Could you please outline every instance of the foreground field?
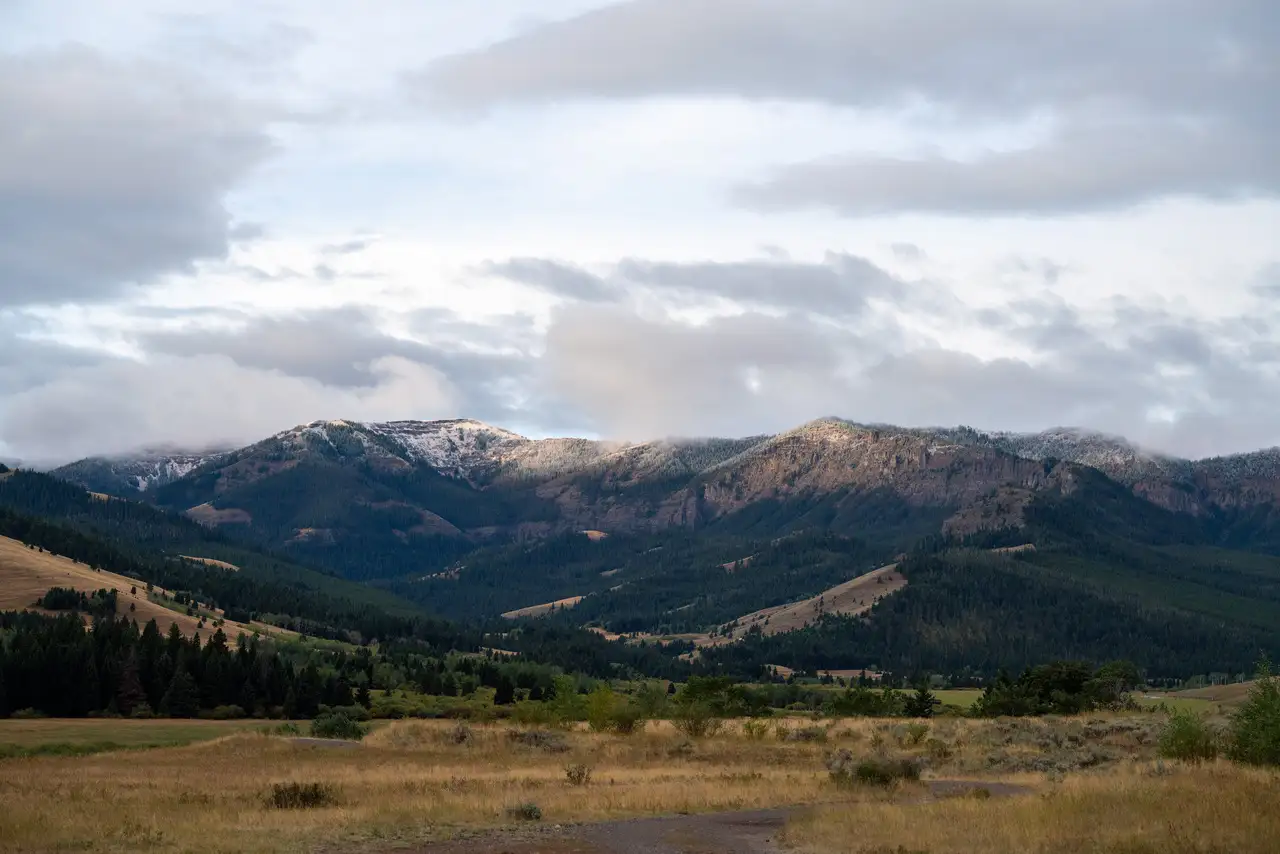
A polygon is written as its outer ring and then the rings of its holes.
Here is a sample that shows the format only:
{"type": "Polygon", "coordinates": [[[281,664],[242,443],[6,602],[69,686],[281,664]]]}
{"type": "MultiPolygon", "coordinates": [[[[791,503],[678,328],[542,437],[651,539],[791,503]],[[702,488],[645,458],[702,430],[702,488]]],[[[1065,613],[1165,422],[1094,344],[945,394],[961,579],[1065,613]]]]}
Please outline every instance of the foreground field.
{"type": "Polygon", "coordinates": [[[815,854],[868,854],[872,852],[927,852],[933,854],[1193,854],[1197,852],[1230,852],[1234,854],[1272,854],[1280,837],[1280,784],[1274,774],[1222,764],[1210,766],[1141,766],[1081,776],[1046,788],[1040,796],[990,800],[955,798],[906,807],[890,802],[861,801],[810,811],[793,819],[782,833],[785,847],[815,854]]]}
{"type": "Polygon", "coordinates": [[[504,726],[460,726],[446,722],[394,722],[376,731],[359,745],[240,734],[190,746],[127,754],[9,759],[0,763],[0,851],[135,851],[266,852],[376,850],[452,837],[468,829],[554,825],[656,815],[693,814],[812,804],[849,804],[884,800],[885,794],[838,789],[827,772],[826,757],[843,749],[860,756],[880,752],[916,757],[927,764],[926,778],[1000,781],[1040,787],[1083,769],[1111,768],[1150,759],[1159,718],[1096,718],[1087,720],[1023,721],[940,721],[927,728],[907,722],[862,720],[816,723],[806,720],[730,725],[715,737],[690,740],[665,722],[628,737],[578,732],[532,732],[504,726]],[[277,783],[317,784],[324,796],[315,809],[274,809],[267,800],[277,783]],[[590,775],[573,786],[565,770],[579,765],[590,775]],[[534,812],[541,815],[540,823],[518,821],[534,812]]]}
{"type": "Polygon", "coordinates": [[[247,720],[229,721],[179,720],[167,719],[143,720],[116,719],[34,720],[0,719],[0,757],[33,754],[86,754],[122,749],[182,746],[260,729],[267,725],[263,722],[247,720]]]}

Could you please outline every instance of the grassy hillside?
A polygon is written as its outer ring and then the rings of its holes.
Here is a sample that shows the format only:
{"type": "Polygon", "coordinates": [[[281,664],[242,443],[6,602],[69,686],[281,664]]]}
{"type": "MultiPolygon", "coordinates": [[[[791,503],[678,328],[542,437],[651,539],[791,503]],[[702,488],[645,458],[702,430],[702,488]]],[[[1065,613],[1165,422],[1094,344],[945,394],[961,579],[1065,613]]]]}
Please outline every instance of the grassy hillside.
{"type": "MultiPolygon", "coordinates": [[[[100,589],[117,590],[117,616],[127,616],[142,623],[155,619],[162,633],[175,623],[186,636],[198,632],[199,616],[187,616],[185,608],[167,606],[171,591],[155,587],[149,594],[143,581],[107,571],[91,569],[88,565],[65,557],[30,548],[17,540],[0,536],[0,611],[29,609],[53,587],[69,588],[88,594],[100,589]]],[[[283,631],[259,622],[241,623],[228,619],[222,630],[232,638],[241,633],[271,634],[283,631]]],[[[225,619],[225,612],[216,609],[207,612],[225,619]]]]}

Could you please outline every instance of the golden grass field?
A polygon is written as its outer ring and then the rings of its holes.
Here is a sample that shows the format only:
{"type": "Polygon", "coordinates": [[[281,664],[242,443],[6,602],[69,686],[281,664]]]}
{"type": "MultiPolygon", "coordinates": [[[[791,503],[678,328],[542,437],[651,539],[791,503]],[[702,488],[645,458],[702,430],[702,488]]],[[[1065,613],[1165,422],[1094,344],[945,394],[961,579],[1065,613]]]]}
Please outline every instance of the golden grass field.
{"type": "Polygon", "coordinates": [[[572,608],[579,604],[585,597],[581,596],[576,596],[517,609],[503,613],[502,617],[508,619],[514,619],[545,616],[557,609],[572,608]]]}
{"type": "MultiPolygon", "coordinates": [[[[199,619],[171,609],[149,599],[144,583],[106,571],[96,572],[88,566],[63,557],[30,549],[19,541],[0,536],[0,610],[27,610],[52,587],[68,587],[89,594],[99,589],[116,589],[118,593],[118,615],[128,615],[142,625],[154,618],[161,632],[167,632],[173,623],[185,634],[190,635],[198,630],[199,619]],[[135,586],[138,593],[130,593],[135,586]]],[[[246,625],[226,620],[223,630],[231,639],[242,633],[282,633],[281,629],[257,623],[246,625]]],[[[156,587],[156,594],[163,597],[168,592],[156,587]]],[[[212,634],[212,629],[206,628],[205,635],[212,634]]]]}
{"type": "Polygon", "coordinates": [[[810,811],[790,821],[782,836],[785,848],[816,854],[892,854],[899,852],[938,854],[1226,854],[1272,854],[1280,848],[1280,781],[1275,774],[1223,764],[1200,767],[1141,764],[1077,777],[1045,787],[1036,796],[983,800],[967,797],[911,806],[865,800],[810,811]]]}
{"type": "MultiPolygon", "coordinates": [[[[317,744],[255,733],[234,734],[192,745],[124,753],[0,760],[0,852],[273,852],[383,850],[510,824],[509,807],[535,802],[543,813],[543,826],[662,814],[693,813],[798,805],[839,805],[806,815],[787,836],[792,845],[812,851],[880,851],[850,847],[846,816],[869,811],[886,827],[912,826],[923,840],[928,829],[951,820],[946,810],[971,810],[961,830],[980,824],[980,810],[1001,816],[1014,802],[980,802],[916,806],[922,791],[909,787],[900,793],[901,805],[883,793],[841,791],[832,784],[824,764],[829,752],[846,749],[858,756],[884,750],[927,759],[926,777],[1014,782],[1045,792],[1093,791],[1088,785],[1118,786],[1133,797],[1132,809],[1151,809],[1145,786],[1174,786],[1181,777],[1147,779],[1159,717],[1102,716],[1085,720],[1010,721],[938,720],[922,735],[906,722],[862,719],[818,722],[807,719],[771,721],[754,729],[733,722],[711,739],[689,740],[665,722],[652,722],[643,732],[627,737],[578,731],[563,734],[564,753],[513,741],[505,724],[459,726],[445,721],[408,721],[383,724],[360,744],[317,744]],[[319,783],[335,787],[336,804],[306,811],[270,809],[264,799],[274,783],[319,783]],[[1043,759],[1058,768],[1097,762],[1097,751],[1105,751],[1108,762],[1066,775],[1032,769],[1043,759]],[[593,776],[586,786],[569,785],[564,769],[574,763],[589,766],[593,776]]],[[[66,738],[67,721],[3,722],[24,728],[24,738],[66,738]]],[[[77,721],[75,727],[100,727],[103,740],[131,721],[77,721]]],[[[931,841],[918,851],[977,851],[975,847],[938,848],[931,841]]],[[[1032,797],[1016,809],[1033,810],[1042,799],[1032,797]]],[[[1234,772],[1220,768],[1224,792],[1234,772]]],[[[165,723],[179,732],[199,723],[165,723]]],[[[1020,851],[1093,851],[1031,847],[1020,851]]]]}

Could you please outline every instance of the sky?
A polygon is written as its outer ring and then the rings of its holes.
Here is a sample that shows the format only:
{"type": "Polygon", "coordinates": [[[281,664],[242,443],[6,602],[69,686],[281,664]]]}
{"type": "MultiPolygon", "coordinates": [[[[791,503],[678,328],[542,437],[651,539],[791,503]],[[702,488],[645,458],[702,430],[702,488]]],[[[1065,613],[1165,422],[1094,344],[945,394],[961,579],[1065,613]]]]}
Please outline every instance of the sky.
{"type": "Polygon", "coordinates": [[[532,436],[579,435],[627,439],[776,432],[825,415],[870,422],[1025,431],[1072,425],[1123,436],[1153,450],[1196,458],[1280,445],[1280,6],[1272,0],[480,0],[0,0],[0,458],[46,463],[167,445],[194,449],[249,442],[308,421],[476,418],[532,436]]]}

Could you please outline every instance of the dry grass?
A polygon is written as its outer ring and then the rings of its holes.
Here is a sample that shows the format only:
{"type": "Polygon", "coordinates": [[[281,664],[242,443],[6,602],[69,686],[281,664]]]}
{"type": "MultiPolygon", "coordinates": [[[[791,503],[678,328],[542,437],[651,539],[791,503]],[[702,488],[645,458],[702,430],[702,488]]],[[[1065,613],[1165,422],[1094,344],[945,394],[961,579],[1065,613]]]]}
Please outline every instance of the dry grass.
{"type": "MultiPolygon", "coordinates": [[[[831,751],[917,757],[926,765],[925,777],[1016,782],[1069,793],[1089,781],[1049,784],[1067,767],[1147,781],[1122,769],[1145,766],[1155,750],[1150,735],[1160,725],[1158,717],[1109,716],[1083,720],[1005,721],[937,720],[922,737],[913,737],[909,722],[860,719],[821,722],[806,718],[731,723],[716,737],[690,742],[666,722],[653,722],[642,732],[626,738],[579,731],[551,734],[565,749],[552,750],[511,740],[508,725],[471,725],[460,739],[454,722],[399,721],[379,727],[361,744],[333,747],[245,733],[185,747],[71,758],[0,760],[0,852],[85,851],[285,852],[389,847],[452,836],[464,829],[509,825],[508,808],[531,802],[539,807],[547,825],[651,815],[749,809],[801,804],[842,804],[842,813],[819,811],[793,828],[791,842],[811,850],[876,851],[849,847],[849,829],[832,829],[848,812],[915,808],[885,805],[885,794],[839,792],[825,770],[831,751]],[[332,786],[334,804],[307,810],[269,809],[264,798],[277,782],[332,786]],[[571,786],[564,769],[580,764],[591,769],[588,785],[571,786]]],[[[929,828],[937,809],[991,810],[998,818],[1010,806],[993,800],[919,807],[929,828]]],[[[73,726],[102,728],[101,737],[133,721],[78,721],[73,726]]],[[[68,722],[40,721],[7,723],[19,727],[66,727],[68,722]]],[[[930,847],[931,853],[988,849],[930,847]]],[[[173,723],[174,728],[200,727],[200,722],[173,723]]],[[[1021,852],[1088,850],[1028,848],[1021,852]]],[[[980,811],[965,819],[979,825],[980,811]]]]}
{"type": "MultiPolygon", "coordinates": [[[[68,587],[87,593],[102,589],[115,589],[117,593],[117,616],[128,616],[142,624],[155,619],[162,634],[175,622],[184,634],[191,635],[198,630],[199,619],[171,609],[149,599],[143,582],[106,571],[96,572],[88,566],[63,557],[30,549],[19,541],[0,536],[0,610],[27,610],[52,587],[68,587]],[[136,586],[138,593],[130,593],[136,586]]],[[[246,625],[227,620],[222,630],[232,639],[240,633],[282,633],[278,629],[258,623],[246,625]]],[[[157,595],[169,595],[163,588],[155,588],[157,595]]],[[[206,629],[206,636],[213,629],[206,629]]]]}
{"type": "Polygon", "coordinates": [[[557,609],[571,609],[581,602],[585,597],[581,596],[574,596],[554,601],[517,609],[503,613],[502,617],[508,619],[516,619],[528,617],[539,617],[548,614],[557,609]]]}
{"type": "Polygon", "coordinates": [[[770,740],[759,744],[733,734],[681,748],[683,740],[667,725],[627,738],[579,733],[566,734],[569,751],[556,753],[512,742],[505,727],[472,727],[472,737],[459,745],[446,722],[399,722],[380,729],[355,748],[317,746],[257,735],[240,735],[209,743],[137,754],[103,754],[81,758],[12,759],[0,763],[0,851],[138,851],[285,852],[309,850],[317,844],[342,845],[425,840],[451,834],[451,829],[508,824],[508,807],[536,802],[548,824],[670,813],[741,809],[822,801],[836,796],[823,767],[823,746],[770,740]],[[321,783],[336,787],[336,806],[304,811],[271,810],[264,806],[264,795],[277,782],[321,783]],[[591,784],[573,787],[565,779],[565,766],[580,763],[592,767],[591,784]]]}
{"type": "Polygon", "coordinates": [[[879,599],[897,592],[906,586],[907,580],[897,570],[897,565],[893,564],[833,587],[814,597],[801,601],[764,609],[738,618],[738,628],[728,637],[700,637],[696,642],[701,646],[725,644],[740,638],[757,625],[765,635],[770,635],[793,631],[815,622],[824,614],[852,616],[868,612],[879,599]]]}
{"type": "Polygon", "coordinates": [[[820,808],[791,822],[784,833],[784,844],[795,850],[825,854],[890,854],[896,852],[939,854],[1218,854],[1272,854],[1280,837],[1280,783],[1275,775],[1224,765],[1199,768],[1140,766],[1074,778],[1034,795],[998,800],[955,798],[924,805],[860,802],[820,808]]]}
{"type": "Polygon", "coordinates": [[[180,555],[182,558],[211,566],[233,571],[239,571],[240,567],[234,564],[221,560],[210,558],[185,555],[180,555]]]}
{"type": "MultiPolygon", "coordinates": [[[[143,720],[121,719],[0,719],[0,747],[34,748],[50,745],[73,745],[113,744],[124,747],[174,746],[215,739],[250,730],[256,730],[275,723],[256,720],[217,721],[162,719],[143,720]]],[[[300,724],[305,730],[307,721],[300,724]]]]}

